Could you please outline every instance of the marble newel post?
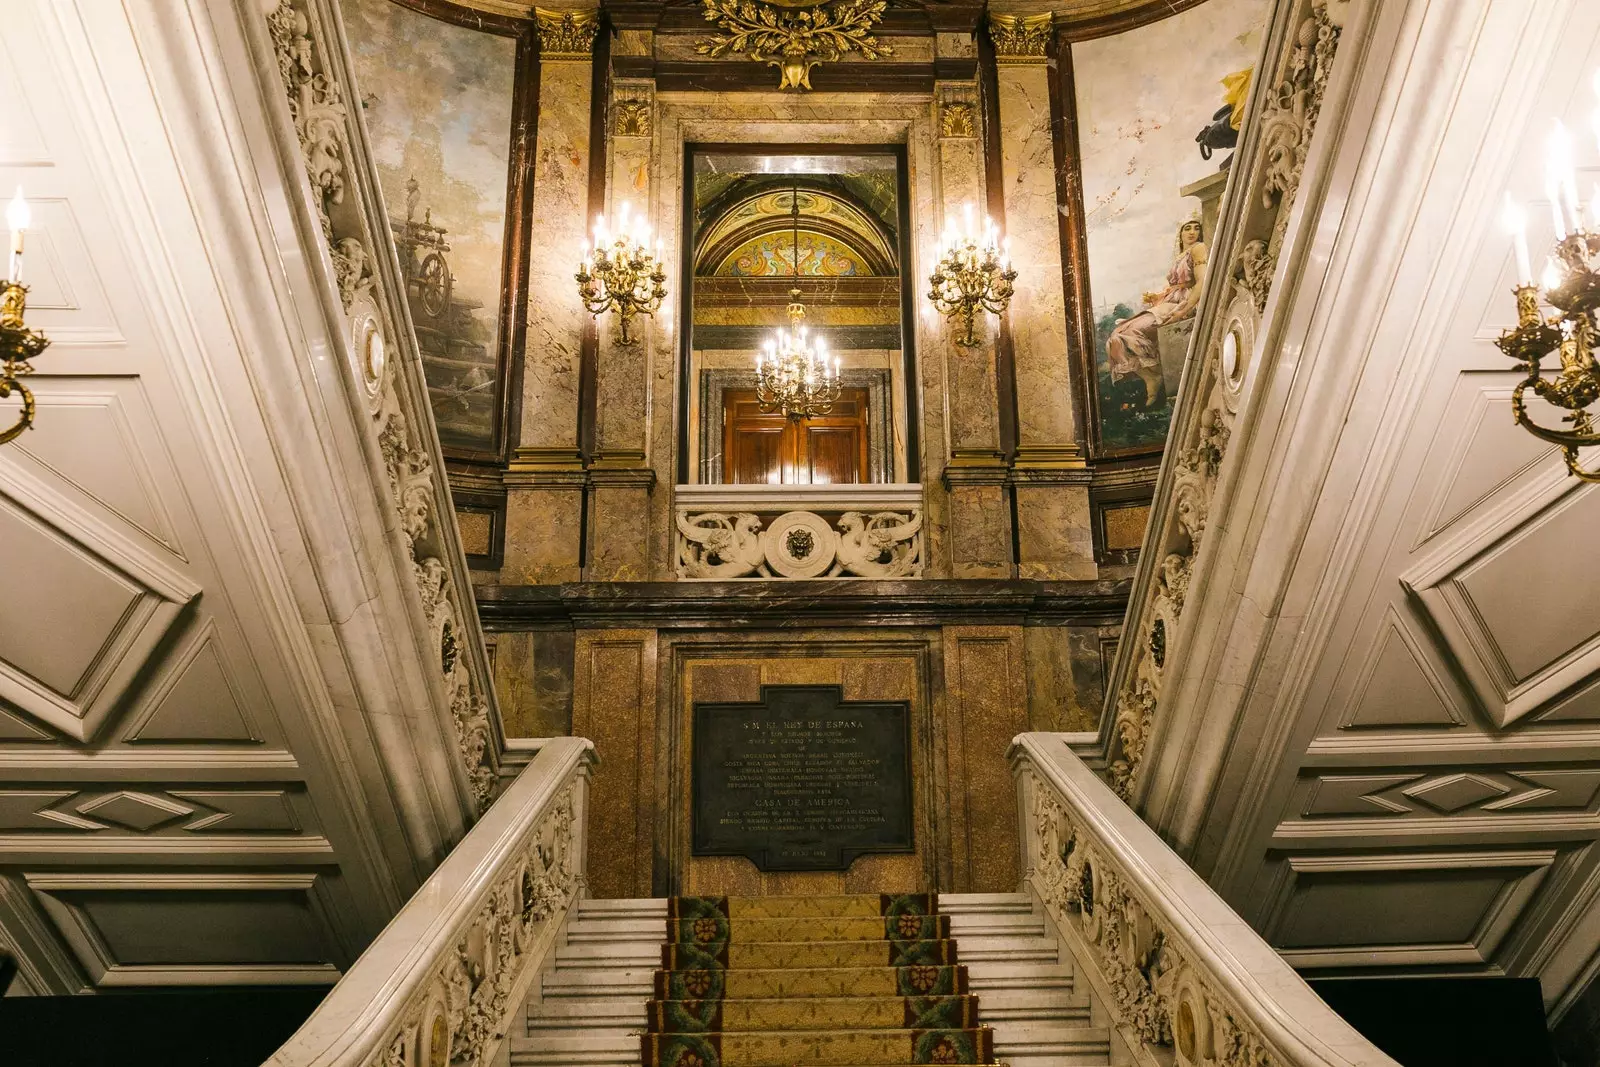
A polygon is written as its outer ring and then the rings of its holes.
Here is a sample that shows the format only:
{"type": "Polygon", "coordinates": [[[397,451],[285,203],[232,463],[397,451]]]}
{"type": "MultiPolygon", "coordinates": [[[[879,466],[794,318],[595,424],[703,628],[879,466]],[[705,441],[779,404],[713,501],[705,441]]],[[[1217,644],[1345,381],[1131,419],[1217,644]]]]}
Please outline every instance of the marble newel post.
{"type": "Polygon", "coordinates": [[[579,384],[582,342],[587,318],[573,281],[580,244],[587,234],[592,46],[599,23],[596,10],[538,13],[540,48],[539,110],[530,247],[529,301],[519,442],[504,478],[507,494],[505,553],[501,581],[510,584],[548,584],[579,580],[581,521],[586,479],[579,437],[579,384]]]}
{"type": "Polygon", "coordinates": [[[1096,577],[1088,496],[1090,474],[1077,440],[1068,358],[1066,318],[1047,49],[1053,29],[1051,14],[1032,16],[991,16],[989,29],[996,51],[1005,223],[1019,275],[1009,313],[1016,382],[1016,447],[1011,473],[1015,494],[1019,577],[1039,579],[1091,579],[1096,577]]]}
{"type": "MultiPolygon", "coordinates": [[[[595,453],[590,466],[589,552],[585,578],[598,581],[636,581],[649,579],[649,529],[642,517],[649,514],[649,498],[656,474],[647,461],[651,353],[656,344],[670,343],[671,330],[665,327],[675,300],[680,298],[670,269],[667,300],[654,317],[637,317],[632,324],[633,343],[621,344],[611,315],[600,319],[597,369],[595,453]]],[[[671,206],[654,204],[652,193],[654,86],[653,80],[614,80],[608,110],[609,149],[607,218],[617,218],[625,201],[633,212],[647,215],[653,240],[672,225],[671,206]]],[[[633,33],[618,42],[619,51],[626,52],[635,45],[633,33]]]]}
{"type": "MultiPolygon", "coordinates": [[[[946,365],[949,456],[942,479],[949,493],[949,538],[952,577],[1011,577],[1011,521],[1006,492],[1007,470],[1000,434],[995,336],[992,320],[986,316],[980,345],[969,348],[955,344],[956,328],[950,321],[941,322],[939,352],[946,365]]],[[[968,209],[980,220],[985,214],[981,112],[976,81],[941,81],[936,84],[941,222],[925,238],[931,246],[951,223],[960,228],[968,209]]],[[[937,43],[940,58],[967,59],[976,55],[970,34],[939,33],[937,43]]],[[[918,277],[909,281],[919,286],[918,302],[925,304],[926,279],[918,277]]]]}

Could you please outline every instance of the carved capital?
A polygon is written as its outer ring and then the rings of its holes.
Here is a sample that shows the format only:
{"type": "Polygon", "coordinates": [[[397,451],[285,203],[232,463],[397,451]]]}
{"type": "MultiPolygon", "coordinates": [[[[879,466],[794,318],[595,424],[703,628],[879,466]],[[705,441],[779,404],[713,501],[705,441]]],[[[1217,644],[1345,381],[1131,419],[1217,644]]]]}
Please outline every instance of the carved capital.
{"type": "Polygon", "coordinates": [[[970,138],[976,136],[976,108],[973,102],[966,100],[949,100],[941,105],[939,117],[940,136],[944,138],[970,138]]]}
{"type": "Polygon", "coordinates": [[[1042,63],[1046,61],[1048,45],[1053,31],[1054,22],[1053,13],[1047,12],[1035,15],[993,14],[989,15],[989,33],[995,49],[997,63],[1042,63]]]}
{"type": "Polygon", "coordinates": [[[598,11],[594,9],[554,10],[535,7],[534,11],[540,45],[540,56],[542,61],[589,60],[592,56],[594,40],[599,27],[598,11]]]}

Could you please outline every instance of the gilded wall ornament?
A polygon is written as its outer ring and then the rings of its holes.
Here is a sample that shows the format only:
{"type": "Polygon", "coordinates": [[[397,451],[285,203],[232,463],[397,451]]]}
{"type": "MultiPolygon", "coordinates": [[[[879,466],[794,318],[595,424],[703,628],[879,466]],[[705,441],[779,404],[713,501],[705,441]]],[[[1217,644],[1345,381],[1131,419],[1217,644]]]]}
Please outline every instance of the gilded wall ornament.
{"type": "Polygon", "coordinates": [[[989,19],[989,31],[995,50],[997,63],[1045,62],[1047,48],[1053,29],[1053,16],[1049,11],[1035,15],[990,14],[989,19]]]}
{"type": "Polygon", "coordinates": [[[614,102],[612,131],[614,136],[649,137],[652,133],[652,105],[649,99],[621,99],[614,102]]]}
{"type": "Polygon", "coordinates": [[[967,138],[975,136],[976,127],[975,116],[975,105],[968,101],[951,101],[943,104],[940,111],[940,136],[948,138],[967,138]]]}
{"type": "Polygon", "coordinates": [[[728,0],[704,0],[704,19],[727,31],[696,42],[697,53],[715,58],[738,53],[780,69],[779,90],[810,90],[809,74],[820,62],[837,60],[846,53],[856,50],[869,60],[892,55],[892,48],[879,42],[870,32],[881,19],[887,0],[728,0]]]}
{"type": "Polygon", "coordinates": [[[544,60],[589,60],[592,55],[593,44],[599,25],[597,10],[556,10],[534,8],[540,45],[540,57],[544,60]]]}

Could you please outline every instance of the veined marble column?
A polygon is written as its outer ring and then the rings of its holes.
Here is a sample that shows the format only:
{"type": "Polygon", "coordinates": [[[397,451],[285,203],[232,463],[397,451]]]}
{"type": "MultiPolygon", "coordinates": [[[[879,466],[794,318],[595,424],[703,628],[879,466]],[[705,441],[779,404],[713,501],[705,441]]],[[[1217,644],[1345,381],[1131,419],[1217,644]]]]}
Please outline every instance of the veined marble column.
{"type": "Polygon", "coordinates": [[[1088,493],[1090,477],[1078,440],[1070,375],[1050,91],[1049,43],[1053,30],[1053,17],[1047,12],[1036,16],[991,15],[989,29],[996,51],[1005,223],[1018,276],[1009,312],[1016,385],[1016,447],[1011,474],[1016,501],[1018,576],[1039,579],[1083,579],[1096,577],[1088,493]]]}
{"type": "Polygon", "coordinates": [[[579,436],[579,387],[582,341],[587,321],[573,278],[581,242],[589,239],[588,192],[592,50],[599,19],[594,9],[554,13],[541,10],[537,13],[540,44],[539,113],[530,244],[528,323],[523,361],[522,406],[518,444],[504,478],[507,491],[505,554],[500,578],[504,583],[548,584],[578,580],[585,474],[579,436]]]}
{"type": "MultiPolygon", "coordinates": [[[[655,474],[647,461],[651,354],[663,336],[670,340],[671,332],[656,329],[656,317],[635,317],[631,326],[632,344],[622,345],[610,316],[600,320],[596,386],[596,438],[590,470],[589,554],[584,576],[593,581],[636,581],[650,578],[648,527],[639,517],[647,515],[655,474]]],[[[654,204],[652,180],[654,113],[654,84],[653,80],[614,80],[607,118],[609,134],[608,218],[617,218],[625,201],[633,212],[648,214],[652,237],[670,227],[673,219],[660,217],[671,208],[654,204]]],[[[657,316],[668,315],[681,296],[674,284],[686,284],[669,269],[668,294],[657,316]]]]}
{"type": "MultiPolygon", "coordinates": [[[[982,343],[969,349],[955,344],[956,326],[948,321],[943,325],[940,352],[946,364],[949,457],[942,477],[950,496],[949,537],[952,577],[1008,577],[1012,574],[1010,512],[1006,496],[1007,469],[1000,434],[994,327],[985,315],[982,343]]],[[[953,223],[960,227],[967,209],[982,219],[984,210],[981,114],[975,82],[940,82],[937,86],[940,218],[933,240],[953,223]]],[[[948,47],[973,47],[956,34],[939,34],[941,58],[948,47]]],[[[923,279],[907,277],[906,284],[923,285],[923,279]]]]}

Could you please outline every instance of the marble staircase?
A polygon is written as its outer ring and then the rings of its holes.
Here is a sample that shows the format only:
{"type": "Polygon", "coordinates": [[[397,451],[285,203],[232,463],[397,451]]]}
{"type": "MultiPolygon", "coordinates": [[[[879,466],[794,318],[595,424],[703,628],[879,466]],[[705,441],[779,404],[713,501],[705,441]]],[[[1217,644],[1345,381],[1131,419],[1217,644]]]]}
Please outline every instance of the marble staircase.
{"type": "MultiPolygon", "coordinates": [[[[564,944],[554,952],[532,988],[518,1027],[509,1036],[509,1060],[513,1067],[576,1067],[580,1065],[639,1065],[642,1033],[647,1029],[646,1005],[655,992],[655,973],[662,963],[669,904],[665,899],[583,900],[570,918],[564,944]]],[[[967,969],[971,993],[979,998],[981,1024],[993,1030],[994,1060],[1018,1067],[1073,1067],[1109,1064],[1109,1031],[1096,1023],[1088,994],[1075,988],[1073,963],[1025,894],[940,894],[939,912],[949,915],[950,936],[959,946],[959,963],[967,969]]]]}

